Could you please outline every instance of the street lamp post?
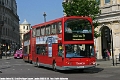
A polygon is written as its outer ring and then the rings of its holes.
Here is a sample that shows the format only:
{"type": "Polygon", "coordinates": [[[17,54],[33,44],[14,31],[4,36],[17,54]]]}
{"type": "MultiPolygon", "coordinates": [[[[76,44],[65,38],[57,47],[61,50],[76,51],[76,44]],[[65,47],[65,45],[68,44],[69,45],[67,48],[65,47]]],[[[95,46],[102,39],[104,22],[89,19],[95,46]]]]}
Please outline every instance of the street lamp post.
{"type": "Polygon", "coordinates": [[[111,33],[111,43],[112,55],[113,67],[114,65],[114,58],[113,47],[113,39],[112,30],[110,31],[111,33]]]}
{"type": "Polygon", "coordinates": [[[44,22],[46,22],[46,16],[47,16],[45,12],[43,14],[44,18],[44,22]]]}

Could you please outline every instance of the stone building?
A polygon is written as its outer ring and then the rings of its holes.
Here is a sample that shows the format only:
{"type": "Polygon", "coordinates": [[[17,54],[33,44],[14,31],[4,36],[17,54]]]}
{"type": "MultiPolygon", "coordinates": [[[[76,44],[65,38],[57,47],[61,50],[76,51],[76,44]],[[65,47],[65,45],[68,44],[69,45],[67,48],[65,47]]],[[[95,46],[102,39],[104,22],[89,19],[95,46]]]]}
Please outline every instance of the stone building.
{"type": "Polygon", "coordinates": [[[4,50],[9,50],[7,49],[14,50],[16,49],[19,48],[19,44],[20,42],[19,37],[20,39],[19,34],[19,16],[17,14],[17,7],[16,0],[0,0],[0,21],[3,21],[4,23],[3,28],[2,26],[1,31],[2,29],[0,37],[1,42],[1,46],[4,46],[4,50]]]}
{"type": "Polygon", "coordinates": [[[31,27],[31,23],[30,25],[26,20],[26,18],[23,23],[21,23],[19,28],[20,32],[20,39],[21,45],[20,43],[21,47],[23,47],[23,35],[29,31],[30,31],[31,27]]]}
{"type": "Polygon", "coordinates": [[[101,33],[101,37],[100,37],[96,39],[95,39],[97,55],[97,58],[100,59],[104,58],[105,55],[103,51],[107,48],[111,53],[112,56],[112,49],[113,51],[114,56],[118,55],[120,52],[120,0],[100,0],[100,6],[101,12],[102,14],[95,20],[98,20],[99,24],[98,28],[95,29],[101,33]],[[112,47],[112,41],[113,43],[113,50],[112,47]]]}

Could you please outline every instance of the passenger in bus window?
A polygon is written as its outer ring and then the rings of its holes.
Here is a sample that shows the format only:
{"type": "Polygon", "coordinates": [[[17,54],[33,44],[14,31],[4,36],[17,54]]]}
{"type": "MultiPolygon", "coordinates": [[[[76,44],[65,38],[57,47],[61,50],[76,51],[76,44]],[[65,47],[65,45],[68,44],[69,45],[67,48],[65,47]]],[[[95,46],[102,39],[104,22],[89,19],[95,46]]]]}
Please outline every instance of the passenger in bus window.
{"type": "Polygon", "coordinates": [[[49,29],[46,30],[46,35],[49,35],[49,29]]]}
{"type": "Polygon", "coordinates": [[[62,30],[60,25],[58,28],[58,33],[62,33],[62,30]]]}
{"type": "Polygon", "coordinates": [[[89,33],[89,32],[86,26],[85,26],[83,30],[83,33],[89,33]]]}
{"type": "Polygon", "coordinates": [[[80,50],[77,45],[74,45],[74,49],[73,47],[74,51],[72,52],[76,55],[80,55],[80,50]]]}
{"type": "Polygon", "coordinates": [[[70,27],[66,27],[66,29],[65,29],[67,33],[72,33],[72,31],[70,27]]]}
{"type": "Polygon", "coordinates": [[[80,56],[85,56],[85,51],[82,47],[82,50],[79,52],[81,53],[80,56]]]}

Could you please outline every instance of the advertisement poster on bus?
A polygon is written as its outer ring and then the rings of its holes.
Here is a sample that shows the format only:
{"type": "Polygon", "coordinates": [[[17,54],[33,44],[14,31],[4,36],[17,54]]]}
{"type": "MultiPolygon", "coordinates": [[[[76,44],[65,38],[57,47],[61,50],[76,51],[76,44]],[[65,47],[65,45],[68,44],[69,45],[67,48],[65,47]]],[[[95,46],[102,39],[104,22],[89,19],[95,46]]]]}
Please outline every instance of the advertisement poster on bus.
{"type": "Polygon", "coordinates": [[[52,57],[52,37],[48,37],[47,39],[48,47],[48,56],[51,57],[52,57]]]}

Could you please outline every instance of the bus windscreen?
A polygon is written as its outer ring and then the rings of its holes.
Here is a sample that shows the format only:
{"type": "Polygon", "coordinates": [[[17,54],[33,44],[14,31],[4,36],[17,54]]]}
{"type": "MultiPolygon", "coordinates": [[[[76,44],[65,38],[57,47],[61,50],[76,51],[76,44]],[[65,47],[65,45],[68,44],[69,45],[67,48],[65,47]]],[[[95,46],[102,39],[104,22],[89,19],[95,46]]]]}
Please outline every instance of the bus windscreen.
{"type": "Polygon", "coordinates": [[[71,58],[80,57],[78,58],[82,57],[80,58],[85,57],[90,57],[95,56],[94,53],[94,45],[92,44],[73,44],[75,45],[71,44],[66,44],[65,47],[66,52],[65,50],[66,54],[67,59],[68,58],[71,58]]]}
{"type": "Polygon", "coordinates": [[[64,40],[67,41],[81,40],[93,40],[92,30],[92,26],[90,22],[88,20],[84,19],[69,19],[65,22],[64,29],[64,40]]]}

